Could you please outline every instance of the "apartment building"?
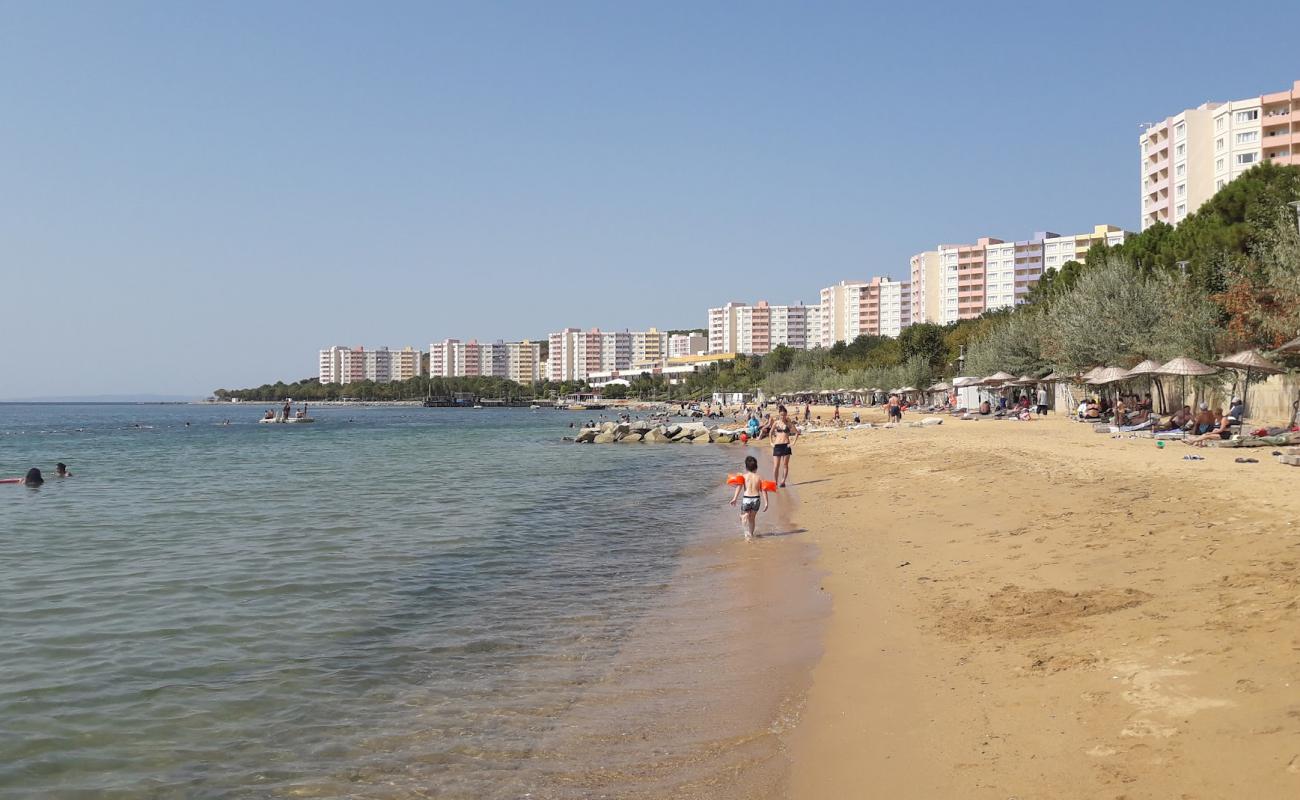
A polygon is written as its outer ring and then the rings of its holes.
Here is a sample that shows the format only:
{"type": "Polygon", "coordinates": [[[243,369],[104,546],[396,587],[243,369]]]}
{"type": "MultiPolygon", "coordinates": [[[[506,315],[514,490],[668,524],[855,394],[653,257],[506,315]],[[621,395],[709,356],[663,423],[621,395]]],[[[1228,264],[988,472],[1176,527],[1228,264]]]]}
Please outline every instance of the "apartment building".
{"type": "Polygon", "coordinates": [[[523,383],[541,380],[540,344],[528,341],[480,343],[476,340],[462,341],[455,339],[446,339],[430,345],[430,375],[437,377],[491,377],[506,378],[523,383]]]}
{"type": "Polygon", "coordinates": [[[542,380],[545,374],[542,369],[541,352],[541,343],[525,340],[518,342],[506,342],[507,354],[507,377],[511,380],[523,384],[533,383],[542,380]]]}
{"type": "Polygon", "coordinates": [[[869,284],[862,281],[842,281],[835,285],[820,290],[820,317],[821,341],[825,347],[840,341],[851,341],[862,333],[860,311],[862,304],[862,296],[869,284]]]}
{"type": "Polygon", "coordinates": [[[639,366],[663,362],[667,356],[668,340],[666,334],[653,328],[646,331],[602,331],[597,328],[585,331],[577,328],[567,328],[549,335],[548,379],[554,381],[583,380],[592,374],[628,370],[635,364],[639,366]]]}
{"type": "Polygon", "coordinates": [[[877,276],[870,281],[842,281],[838,284],[822,289],[819,315],[822,338],[818,346],[828,346],[838,342],[850,342],[861,335],[876,335],[897,336],[903,327],[911,324],[911,284],[877,276]]]}
{"type": "Polygon", "coordinates": [[[792,305],[773,305],[766,301],[760,301],[752,305],[735,302],[709,310],[709,332],[708,348],[710,353],[741,353],[753,355],[763,355],[780,346],[804,349],[817,346],[820,339],[820,310],[818,306],[792,305]]]}
{"type": "Polygon", "coordinates": [[[930,320],[939,324],[946,324],[979,316],[987,310],[985,286],[987,251],[990,246],[1004,244],[1003,240],[990,237],[981,237],[973,244],[944,244],[937,247],[942,285],[939,301],[938,319],[930,320]]]}
{"type": "Polygon", "coordinates": [[[548,339],[549,350],[547,379],[554,382],[570,381],[575,379],[576,365],[575,359],[576,351],[576,338],[582,331],[577,328],[566,328],[561,331],[549,334],[548,339]]]}
{"type": "Polygon", "coordinates": [[[708,350],[709,338],[705,335],[691,333],[693,334],[674,334],[668,337],[668,345],[667,350],[669,358],[695,355],[708,350]]]}
{"type": "Polygon", "coordinates": [[[344,384],[365,381],[380,383],[406,380],[421,374],[421,352],[409,346],[397,351],[384,347],[368,350],[364,347],[333,346],[319,351],[318,376],[321,383],[333,383],[344,384]]]}
{"type": "Polygon", "coordinates": [[[1086,262],[1086,255],[1089,249],[1096,244],[1104,244],[1108,246],[1115,246],[1123,243],[1133,234],[1117,226],[1109,225],[1096,225],[1092,231],[1075,235],[1063,236],[1050,235],[1043,242],[1043,269],[1053,269],[1058,270],[1067,262],[1072,260],[1081,264],[1086,262]]]}
{"type": "Polygon", "coordinates": [[[1208,102],[1151,125],[1140,137],[1141,229],[1161,221],[1175,226],[1231,181],[1263,160],[1286,165],[1300,164],[1300,81],[1294,80],[1291,89],[1225,102],[1208,102]]]}
{"type": "Polygon", "coordinates": [[[745,303],[735,302],[729,302],[722,307],[709,309],[708,313],[709,317],[708,326],[709,336],[708,353],[732,353],[737,352],[738,340],[737,335],[738,331],[737,322],[738,309],[745,307],[745,303]]]}
{"type": "Polygon", "coordinates": [[[910,258],[909,269],[911,288],[911,319],[913,323],[937,322],[940,316],[940,308],[943,286],[940,257],[937,250],[920,252],[910,258]]]}
{"type": "Polygon", "coordinates": [[[651,364],[662,363],[669,355],[668,335],[652,327],[644,331],[630,331],[631,359],[632,364],[651,364]]]}

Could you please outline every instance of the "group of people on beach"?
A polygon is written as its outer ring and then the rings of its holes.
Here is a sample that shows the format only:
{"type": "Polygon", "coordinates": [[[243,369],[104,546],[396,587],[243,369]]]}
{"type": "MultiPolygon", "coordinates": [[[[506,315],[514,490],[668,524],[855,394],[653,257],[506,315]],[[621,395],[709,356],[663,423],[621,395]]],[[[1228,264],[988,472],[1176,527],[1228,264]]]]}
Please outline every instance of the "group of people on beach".
{"type": "MultiPolygon", "coordinates": [[[[0,479],[0,483],[19,484],[30,487],[39,487],[46,481],[40,469],[36,467],[32,467],[26,473],[24,477],[20,478],[0,479]]],[[[58,462],[55,467],[55,477],[60,478],[72,477],[72,473],[68,470],[66,465],[62,462],[58,462]]]]}

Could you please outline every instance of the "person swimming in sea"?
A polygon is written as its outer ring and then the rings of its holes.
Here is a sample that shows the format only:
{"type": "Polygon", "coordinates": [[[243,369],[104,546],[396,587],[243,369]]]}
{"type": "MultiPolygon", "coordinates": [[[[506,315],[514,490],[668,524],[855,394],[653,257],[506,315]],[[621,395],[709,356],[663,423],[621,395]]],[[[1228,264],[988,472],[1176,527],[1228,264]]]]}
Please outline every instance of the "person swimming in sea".
{"type": "Polygon", "coordinates": [[[754,456],[747,456],[744,461],[745,469],[742,483],[736,486],[730,505],[736,506],[739,499],[742,530],[746,541],[753,541],[755,536],[756,518],[760,508],[760,501],[764,512],[768,509],[769,503],[768,494],[758,474],[758,462],[754,456]]]}
{"type": "Polygon", "coordinates": [[[23,480],[23,485],[31,487],[39,487],[45,482],[41,472],[38,468],[33,467],[28,470],[23,480]]]}
{"type": "Polygon", "coordinates": [[[67,468],[66,464],[62,462],[56,463],[55,476],[61,478],[72,477],[72,473],[67,468]]]}

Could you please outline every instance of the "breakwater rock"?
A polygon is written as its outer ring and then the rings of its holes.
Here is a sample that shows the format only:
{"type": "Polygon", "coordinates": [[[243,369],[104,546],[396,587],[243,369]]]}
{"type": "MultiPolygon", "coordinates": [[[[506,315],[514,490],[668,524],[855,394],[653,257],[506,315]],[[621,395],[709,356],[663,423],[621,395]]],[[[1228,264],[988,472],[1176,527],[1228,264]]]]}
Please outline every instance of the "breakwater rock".
{"type": "Polygon", "coordinates": [[[651,443],[728,444],[740,441],[740,431],[709,427],[701,423],[667,424],[656,424],[644,422],[618,423],[606,422],[594,427],[583,428],[573,441],[578,444],[618,444],[651,443]]]}

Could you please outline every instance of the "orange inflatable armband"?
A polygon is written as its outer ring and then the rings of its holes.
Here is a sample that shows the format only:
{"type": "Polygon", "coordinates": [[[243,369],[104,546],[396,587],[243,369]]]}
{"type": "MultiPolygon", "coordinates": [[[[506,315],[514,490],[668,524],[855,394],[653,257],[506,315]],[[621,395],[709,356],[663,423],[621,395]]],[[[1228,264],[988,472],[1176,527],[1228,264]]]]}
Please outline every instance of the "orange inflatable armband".
{"type": "Polygon", "coordinates": [[[744,485],[744,476],[740,474],[730,474],[726,480],[727,485],[744,485]]]}
{"type": "Polygon", "coordinates": [[[761,487],[763,491],[774,492],[778,490],[778,487],[775,481],[761,481],[761,487]]]}

